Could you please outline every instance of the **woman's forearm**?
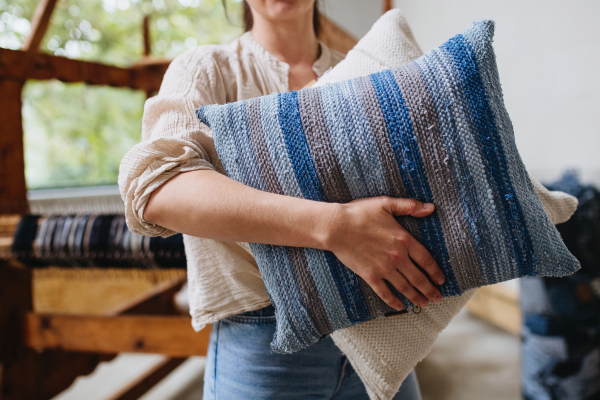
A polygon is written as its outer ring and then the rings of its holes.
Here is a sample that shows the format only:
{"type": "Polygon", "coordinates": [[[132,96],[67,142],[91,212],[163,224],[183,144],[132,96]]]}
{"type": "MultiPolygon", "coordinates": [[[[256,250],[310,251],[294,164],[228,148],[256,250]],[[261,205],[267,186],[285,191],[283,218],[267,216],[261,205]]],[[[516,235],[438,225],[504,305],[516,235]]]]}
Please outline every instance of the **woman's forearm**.
{"type": "Polygon", "coordinates": [[[400,299],[392,294],[385,281],[391,284],[415,304],[425,306],[430,301],[437,302],[441,300],[441,294],[421,270],[426,272],[434,283],[440,284],[444,283],[444,276],[434,259],[424,247],[416,240],[395,220],[394,216],[405,215],[424,217],[434,212],[434,206],[409,199],[398,199],[385,196],[356,200],[346,204],[324,203],[263,192],[238,183],[210,169],[179,174],[153,193],[146,206],[144,216],[147,220],[172,230],[195,236],[219,240],[262,243],[300,247],[310,247],[332,251],[342,263],[364,279],[387,304],[397,309],[403,308],[400,299]]]}
{"type": "Polygon", "coordinates": [[[180,174],[168,181],[152,194],[144,211],[144,219],[172,230],[199,237],[228,241],[252,242],[301,247],[325,248],[327,225],[339,205],[296,198],[264,192],[239,183],[215,171],[209,170],[200,170],[180,174]]]}

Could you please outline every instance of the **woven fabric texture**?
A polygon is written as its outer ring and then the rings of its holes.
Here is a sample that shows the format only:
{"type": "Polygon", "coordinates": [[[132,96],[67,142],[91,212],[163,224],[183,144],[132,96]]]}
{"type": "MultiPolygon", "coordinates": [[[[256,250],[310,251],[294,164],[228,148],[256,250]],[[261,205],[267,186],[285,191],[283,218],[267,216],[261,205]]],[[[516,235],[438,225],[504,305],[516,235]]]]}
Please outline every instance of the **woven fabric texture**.
{"type": "MultiPolygon", "coordinates": [[[[213,130],[217,152],[230,178],[261,190],[320,201],[346,202],[359,198],[383,195],[414,198],[436,204],[436,211],[429,217],[418,219],[403,217],[398,221],[429,250],[445,273],[446,283],[440,287],[443,297],[460,295],[469,289],[525,276],[565,276],[577,270],[580,264],[567,250],[543,208],[517,151],[510,121],[504,107],[492,45],[493,21],[481,21],[410,64],[358,78],[296,92],[281,93],[225,105],[206,106],[197,110],[198,117],[213,130]]],[[[278,352],[295,352],[310,345],[334,331],[383,316],[393,310],[380,300],[365,282],[348,269],[331,252],[260,244],[251,244],[269,294],[276,308],[278,325],[271,349],[278,352]]],[[[413,304],[398,294],[408,309],[413,304]]]]}
{"type": "MultiPolygon", "coordinates": [[[[475,290],[471,290],[459,296],[445,298],[439,303],[430,305],[419,314],[407,313],[388,318],[381,318],[334,332],[331,336],[335,343],[345,354],[365,385],[371,400],[389,400],[394,397],[406,377],[431,350],[438,336],[471,297],[475,290]]],[[[410,63],[423,54],[413,38],[412,32],[402,11],[396,8],[383,15],[360,41],[344,60],[318,81],[313,87],[361,76],[410,63]]],[[[536,180],[532,178],[536,193],[542,202],[544,209],[554,224],[562,223],[568,220],[577,208],[577,198],[562,192],[548,190],[536,180]]]]}

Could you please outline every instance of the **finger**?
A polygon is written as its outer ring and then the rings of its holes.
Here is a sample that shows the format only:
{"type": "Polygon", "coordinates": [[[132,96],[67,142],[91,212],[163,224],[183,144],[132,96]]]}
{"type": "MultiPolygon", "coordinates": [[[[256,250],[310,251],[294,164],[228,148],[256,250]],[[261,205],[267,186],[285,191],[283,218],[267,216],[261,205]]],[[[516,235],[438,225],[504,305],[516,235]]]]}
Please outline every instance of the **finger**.
{"type": "Polygon", "coordinates": [[[433,257],[425,247],[419,242],[413,238],[407,246],[408,254],[413,261],[428,274],[432,281],[441,286],[445,281],[444,273],[443,272],[433,257]]]}
{"type": "Polygon", "coordinates": [[[406,215],[410,215],[416,217],[424,217],[430,214],[435,210],[435,206],[431,203],[424,203],[414,199],[400,198],[391,198],[390,207],[391,207],[391,211],[394,216],[406,215]]]}
{"type": "Polygon", "coordinates": [[[389,306],[399,311],[401,311],[404,307],[402,301],[395,295],[392,292],[387,285],[383,279],[377,279],[379,280],[367,281],[367,282],[378,296],[389,306]]]}
{"type": "Polygon", "coordinates": [[[402,294],[409,300],[414,304],[418,306],[423,307],[427,306],[429,302],[420,292],[416,290],[414,286],[410,284],[408,280],[397,270],[385,278],[391,284],[402,294]]]}
{"type": "Polygon", "coordinates": [[[416,267],[410,259],[408,259],[398,268],[399,270],[413,287],[417,289],[419,292],[431,301],[435,303],[439,302],[442,296],[440,292],[431,282],[423,272],[416,267]]]}

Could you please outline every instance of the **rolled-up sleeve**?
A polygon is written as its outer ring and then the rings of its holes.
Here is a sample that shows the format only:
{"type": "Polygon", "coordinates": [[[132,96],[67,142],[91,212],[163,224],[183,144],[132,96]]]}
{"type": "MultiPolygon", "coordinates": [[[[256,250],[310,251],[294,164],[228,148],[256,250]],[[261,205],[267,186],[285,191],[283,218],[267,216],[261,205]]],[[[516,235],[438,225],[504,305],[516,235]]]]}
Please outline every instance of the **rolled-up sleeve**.
{"type": "Polygon", "coordinates": [[[205,169],[215,170],[219,164],[210,129],[199,122],[194,113],[195,109],[203,105],[224,102],[220,81],[221,75],[215,71],[214,63],[209,53],[200,53],[196,50],[181,55],[172,62],[164,78],[158,95],[148,100],[145,105],[142,126],[142,141],[132,148],[124,157],[120,166],[118,184],[125,206],[125,213],[128,227],[131,231],[148,236],[170,236],[174,232],[144,219],[144,209],[153,191],[178,174],[184,172],[205,169]]]}

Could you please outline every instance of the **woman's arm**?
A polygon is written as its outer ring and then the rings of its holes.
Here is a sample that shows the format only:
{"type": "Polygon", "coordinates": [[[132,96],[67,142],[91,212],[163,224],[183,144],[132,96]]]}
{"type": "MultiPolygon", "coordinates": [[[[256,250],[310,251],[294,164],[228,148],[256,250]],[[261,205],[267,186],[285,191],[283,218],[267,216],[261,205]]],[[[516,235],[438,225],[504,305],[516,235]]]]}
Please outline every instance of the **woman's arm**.
{"type": "Polygon", "coordinates": [[[154,191],[144,209],[144,219],[171,230],[195,236],[218,240],[262,243],[300,247],[308,247],[332,251],[344,264],[364,279],[387,304],[396,309],[402,309],[402,303],[389,289],[383,280],[387,281],[416,305],[425,306],[430,301],[437,302],[442,299],[440,292],[413,263],[418,264],[438,285],[444,282],[444,275],[429,252],[402,227],[393,217],[399,215],[426,216],[433,212],[434,207],[414,200],[380,197],[358,200],[345,204],[319,202],[274,194],[257,190],[236,182],[217,172],[209,170],[199,170],[179,174],[154,191]]]}

